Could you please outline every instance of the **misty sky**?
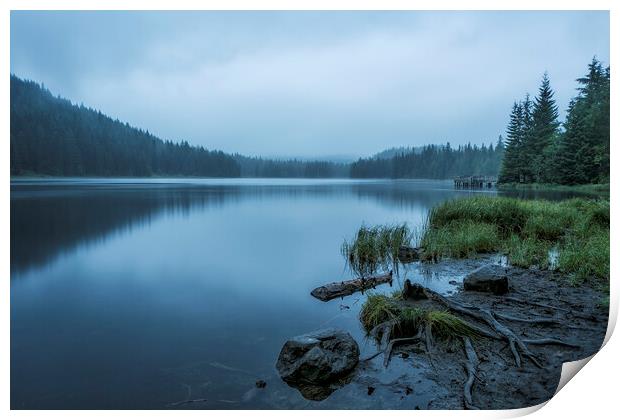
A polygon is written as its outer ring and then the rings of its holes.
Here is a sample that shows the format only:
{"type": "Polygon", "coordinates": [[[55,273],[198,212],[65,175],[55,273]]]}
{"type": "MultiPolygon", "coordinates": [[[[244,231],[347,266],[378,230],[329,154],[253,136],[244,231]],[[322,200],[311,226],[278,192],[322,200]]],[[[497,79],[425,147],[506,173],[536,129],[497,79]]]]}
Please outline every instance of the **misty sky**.
{"type": "Polygon", "coordinates": [[[46,84],[53,93],[98,109],[113,117],[145,129],[165,139],[183,140],[228,152],[290,157],[365,156],[393,146],[450,142],[454,144],[491,142],[504,133],[512,103],[528,92],[535,94],[544,70],[548,71],[563,116],[579,78],[594,55],[609,64],[609,12],[158,12],[15,12],[11,12],[11,73],[46,84]]]}

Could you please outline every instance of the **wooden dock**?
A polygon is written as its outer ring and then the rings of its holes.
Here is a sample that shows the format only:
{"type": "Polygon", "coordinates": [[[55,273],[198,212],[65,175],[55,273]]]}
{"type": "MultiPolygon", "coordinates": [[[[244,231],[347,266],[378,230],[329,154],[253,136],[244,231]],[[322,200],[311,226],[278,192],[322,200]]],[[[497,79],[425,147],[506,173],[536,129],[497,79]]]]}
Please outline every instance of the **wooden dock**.
{"type": "Polygon", "coordinates": [[[454,188],[492,188],[496,186],[497,182],[497,178],[489,176],[463,176],[454,178],[454,188]]]}

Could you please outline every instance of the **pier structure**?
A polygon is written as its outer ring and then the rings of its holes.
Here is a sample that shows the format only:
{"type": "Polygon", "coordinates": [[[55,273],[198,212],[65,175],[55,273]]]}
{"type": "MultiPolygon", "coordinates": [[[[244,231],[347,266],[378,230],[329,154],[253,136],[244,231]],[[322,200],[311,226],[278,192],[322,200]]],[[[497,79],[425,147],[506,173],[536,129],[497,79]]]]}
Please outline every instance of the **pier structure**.
{"type": "Polygon", "coordinates": [[[497,177],[485,176],[463,176],[454,178],[454,188],[492,188],[496,186],[497,182],[497,177]]]}

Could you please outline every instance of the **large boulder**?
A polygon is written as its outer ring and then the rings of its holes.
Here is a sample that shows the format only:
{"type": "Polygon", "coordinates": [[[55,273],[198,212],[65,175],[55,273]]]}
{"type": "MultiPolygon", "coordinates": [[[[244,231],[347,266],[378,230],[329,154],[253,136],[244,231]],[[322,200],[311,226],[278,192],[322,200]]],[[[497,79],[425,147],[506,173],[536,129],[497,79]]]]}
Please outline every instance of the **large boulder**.
{"type": "Polygon", "coordinates": [[[309,333],[289,339],[284,345],[280,353],[276,366],[282,379],[291,384],[326,385],[340,378],[353,370],[359,360],[359,349],[358,345],[351,335],[347,332],[330,328],[309,333]]]}
{"type": "Polygon", "coordinates": [[[508,277],[506,273],[506,268],[495,264],[490,264],[481,267],[468,275],[464,278],[463,283],[464,289],[467,291],[475,291],[491,293],[498,295],[504,294],[508,292],[508,277]]]}

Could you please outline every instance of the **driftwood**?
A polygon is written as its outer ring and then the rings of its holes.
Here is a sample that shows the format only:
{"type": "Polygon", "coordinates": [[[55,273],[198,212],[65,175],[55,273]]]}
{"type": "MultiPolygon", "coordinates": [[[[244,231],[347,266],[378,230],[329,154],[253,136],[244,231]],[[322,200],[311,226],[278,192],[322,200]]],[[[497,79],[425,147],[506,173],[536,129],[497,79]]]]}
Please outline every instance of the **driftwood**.
{"type": "Polygon", "coordinates": [[[373,288],[380,284],[389,283],[391,286],[392,280],[392,270],[390,273],[382,275],[356,279],[342,282],[337,282],[328,284],[314,289],[311,293],[312,296],[322,301],[328,301],[335,298],[347,296],[360,291],[362,292],[368,289],[373,288]]]}

